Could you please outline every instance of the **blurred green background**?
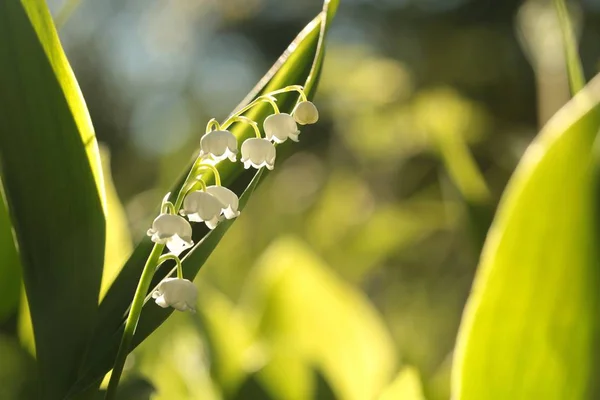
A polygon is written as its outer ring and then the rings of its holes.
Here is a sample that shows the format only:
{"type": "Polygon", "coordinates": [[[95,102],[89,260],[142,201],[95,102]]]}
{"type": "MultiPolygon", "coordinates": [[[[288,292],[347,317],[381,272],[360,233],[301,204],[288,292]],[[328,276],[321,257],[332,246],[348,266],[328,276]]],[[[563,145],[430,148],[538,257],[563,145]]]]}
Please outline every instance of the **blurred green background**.
{"type": "MultiPolygon", "coordinates": [[[[550,1],[440,0],[343,0],[332,25],[316,103],[322,116],[318,124],[304,128],[295,153],[278,164],[196,278],[200,293],[199,311],[194,315],[176,313],[128,359],[127,375],[147,377],[156,387],[156,399],[376,399],[448,399],[451,358],[462,311],[468,295],[483,239],[499,197],[525,148],[543,124],[569,97],[558,26],[550,1]]],[[[109,192],[110,210],[106,283],[148,228],[153,208],[194,154],[208,118],[225,118],[321,6],[321,1],[229,0],[80,0],[49,0],[62,41],[86,99],[104,156],[106,176],[115,186],[109,192]]],[[[600,0],[584,0],[573,10],[581,40],[581,55],[588,77],[596,74],[600,55],[600,0]]],[[[5,332],[14,328],[14,319],[2,323],[5,332]]]]}

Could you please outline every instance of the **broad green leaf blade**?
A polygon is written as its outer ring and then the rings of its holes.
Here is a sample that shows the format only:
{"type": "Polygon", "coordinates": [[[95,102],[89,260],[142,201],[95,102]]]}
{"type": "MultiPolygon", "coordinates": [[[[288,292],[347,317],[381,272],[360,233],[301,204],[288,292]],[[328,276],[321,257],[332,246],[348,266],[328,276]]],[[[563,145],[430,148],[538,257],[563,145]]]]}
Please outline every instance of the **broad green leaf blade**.
{"type": "Polygon", "coordinates": [[[598,206],[598,149],[594,147],[600,124],[600,78],[596,78],[555,115],[527,150],[507,188],[486,242],[471,296],[460,329],[453,371],[453,398],[460,400],[501,399],[568,399],[572,400],[596,398],[598,393],[592,393],[597,357],[600,283],[599,274],[597,210],[598,206]]]}
{"type": "Polygon", "coordinates": [[[17,307],[20,295],[21,283],[21,266],[18,251],[15,243],[12,225],[1,187],[0,188],[0,323],[2,323],[7,317],[16,312],[17,307]]]}
{"type": "MultiPolygon", "coordinates": [[[[137,283],[147,257],[154,244],[146,237],[137,247],[119,274],[100,305],[100,315],[93,339],[80,374],[80,380],[71,392],[73,394],[96,382],[110,369],[119,344],[123,326],[137,283]]],[[[323,27],[323,22],[332,20],[338,1],[327,1],[322,12],[302,31],[240,106],[242,107],[260,94],[290,85],[299,84],[305,86],[307,96],[312,97],[316,88],[315,83],[320,72],[327,29],[323,27]]],[[[226,221],[210,232],[200,224],[194,224],[194,241],[197,245],[183,258],[184,273],[187,278],[193,279],[205,261],[216,246],[233,221],[226,221]]],[[[245,171],[240,163],[221,162],[217,164],[223,184],[231,188],[239,194],[243,192],[240,202],[241,209],[266,172],[245,171]]],[[[171,311],[158,308],[148,303],[142,314],[141,319],[136,331],[135,344],[139,343],[152,332],[169,316],[171,311]]],[[[245,115],[260,123],[272,112],[269,105],[264,104],[254,108],[245,115]]],[[[290,93],[279,97],[279,108],[284,112],[291,112],[299,96],[290,93]]],[[[252,129],[245,125],[236,124],[230,130],[241,140],[253,135],[252,129]]],[[[166,263],[157,271],[153,283],[158,284],[171,269],[172,265],[166,263]]],[[[171,192],[173,196],[177,193],[191,165],[191,163],[171,192]]],[[[278,154],[284,154],[289,142],[279,147],[278,154]]]]}
{"type": "Polygon", "coordinates": [[[2,0],[0,5],[0,107],[2,114],[0,128],[0,164],[6,196],[20,251],[24,279],[34,327],[42,398],[61,398],[74,380],[95,320],[102,269],[104,246],[103,190],[95,137],[83,99],[60,44],[44,0],[2,0]]]}

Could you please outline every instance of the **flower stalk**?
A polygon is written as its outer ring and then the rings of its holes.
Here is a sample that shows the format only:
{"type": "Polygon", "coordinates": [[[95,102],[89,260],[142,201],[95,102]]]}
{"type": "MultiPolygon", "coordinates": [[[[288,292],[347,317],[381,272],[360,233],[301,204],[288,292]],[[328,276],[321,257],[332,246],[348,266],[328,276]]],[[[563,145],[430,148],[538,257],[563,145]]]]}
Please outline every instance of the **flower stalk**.
{"type": "Polygon", "coordinates": [[[114,400],[116,397],[118,385],[124,366],[135,332],[144,303],[145,296],[148,291],[161,254],[164,249],[165,245],[161,244],[155,244],[146,262],[132,302],[131,308],[126,322],[123,334],[105,396],[105,400],[114,400]]]}
{"type": "MultiPolygon", "coordinates": [[[[177,278],[166,277],[157,287],[151,296],[159,307],[172,307],[178,310],[194,312],[197,298],[197,290],[193,283],[183,277],[183,269],[179,254],[193,246],[191,222],[205,222],[209,229],[214,229],[221,220],[234,218],[238,216],[239,199],[234,192],[222,186],[220,173],[214,164],[228,158],[234,163],[236,160],[238,140],[227,128],[237,122],[248,124],[253,128],[256,137],[245,140],[241,145],[242,161],[245,168],[253,167],[259,169],[263,167],[273,170],[276,156],[275,143],[281,143],[289,139],[297,141],[300,132],[297,128],[295,118],[289,114],[281,113],[276,103],[275,95],[294,91],[299,94],[299,104],[308,102],[302,86],[292,85],[258,97],[230,116],[221,124],[214,118],[207,123],[206,131],[200,142],[200,151],[178,193],[174,203],[168,201],[170,195],[165,196],[160,209],[160,213],[147,233],[155,243],[142,272],[125,325],[123,334],[104,400],[114,400],[126,358],[129,352],[149,288],[157,267],[167,260],[174,260],[177,265],[177,278]],[[269,103],[273,110],[273,115],[269,116],[266,121],[264,138],[256,121],[242,115],[260,103],[269,103]],[[216,185],[208,187],[198,174],[202,171],[212,171],[216,185]],[[171,252],[162,256],[165,247],[171,252]],[[188,217],[190,222],[178,214],[188,217]],[[200,185],[201,191],[195,190],[200,185]]],[[[299,120],[301,124],[316,122],[316,109],[312,103],[304,114],[299,120]]]]}

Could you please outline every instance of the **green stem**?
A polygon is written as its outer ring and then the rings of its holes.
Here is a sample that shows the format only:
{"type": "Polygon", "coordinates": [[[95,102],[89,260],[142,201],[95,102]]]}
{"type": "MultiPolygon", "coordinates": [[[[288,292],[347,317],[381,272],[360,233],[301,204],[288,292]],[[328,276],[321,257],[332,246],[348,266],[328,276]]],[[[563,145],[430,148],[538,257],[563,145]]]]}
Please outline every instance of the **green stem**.
{"type": "Polygon", "coordinates": [[[298,92],[300,96],[302,101],[307,101],[307,97],[302,86],[298,85],[292,85],[281,89],[270,92],[269,95],[272,95],[294,91],[298,92]]]}
{"type": "Polygon", "coordinates": [[[172,214],[176,214],[175,209],[173,204],[169,202],[165,202],[161,207],[161,214],[168,213],[172,214]]]}
{"type": "Polygon", "coordinates": [[[212,118],[207,124],[206,131],[204,132],[208,133],[212,131],[213,126],[218,130],[222,129],[221,128],[219,122],[214,118],[212,118]]]}
{"type": "Polygon", "coordinates": [[[206,191],[206,183],[201,179],[198,180],[194,182],[186,189],[184,191],[186,195],[190,192],[196,189],[196,188],[199,184],[201,190],[204,191],[206,191]]]}
{"type": "Polygon", "coordinates": [[[574,95],[585,86],[585,80],[582,65],[578,53],[578,46],[577,42],[569,14],[564,0],[554,0],[554,2],[561,30],[567,70],[570,86],[572,96],[574,95]]]}
{"type": "Polygon", "coordinates": [[[105,400],[115,400],[119,382],[127,356],[129,352],[131,345],[143,306],[145,297],[150,285],[161,254],[165,246],[164,244],[155,244],[146,262],[132,302],[131,308],[126,322],[123,334],[105,396],[105,400]]]}
{"type": "Polygon", "coordinates": [[[249,118],[242,116],[235,116],[235,117],[228,119],[223,125],[224,129],[225,128],[236,122],[243,122],[248,124],[252,126],[255,132],[255,134],[257,138],[261,138],[260,130],[257,123],[249,118]]]}
{"type": "Polygon", "coordinates": [[[171,260],[175,261],[177,268],[177,276],[179,279],[183,279],[183,271],[181,261],[178,256],[175,255],[171,253],[170,253],[163,255],[158,259],[158,263],[156,268],[166,261],[171,260]]]}
{"type": "Polygon", "coordinates": [[[221,186],[221,181],[220,174],[218,170],[215,166],[208,164],[201,164],[195,168],[197,173],[199,170],[206,169],[212,171],[215,178],[215,183],[217,186],[221,186]]]}
{"type": "Polygon", "coordinates": [[[276,99],[270,94],[263,95],[258,97],[254,100],[230,116],[224,123],[224,124],[230,125],[229,121],[241,115],[256,105],[261,102],[269,102],[273,108],[275,113],[280,113],[278,106],[276,104],[276,99]]]}

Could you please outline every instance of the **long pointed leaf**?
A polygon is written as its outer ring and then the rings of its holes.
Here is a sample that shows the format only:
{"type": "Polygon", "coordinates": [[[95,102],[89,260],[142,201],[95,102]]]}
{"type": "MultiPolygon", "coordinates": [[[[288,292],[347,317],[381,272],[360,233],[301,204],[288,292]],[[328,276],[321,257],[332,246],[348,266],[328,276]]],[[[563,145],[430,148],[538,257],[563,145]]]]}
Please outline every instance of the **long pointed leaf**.
{"type": "Polygon", "coordinates": [[[2,114],[0,126],[0,164],[8,205],[16,233],[23,269],[23,275],[32,315],[41,385],[40,398],[54,399],[63,397],[74,379],[95,320],[104,253],[104,235],[103,190],[95,137],[83,99],[60,44],[44,0],[1,0],[0,5],[0,108],[2,114]]]}

